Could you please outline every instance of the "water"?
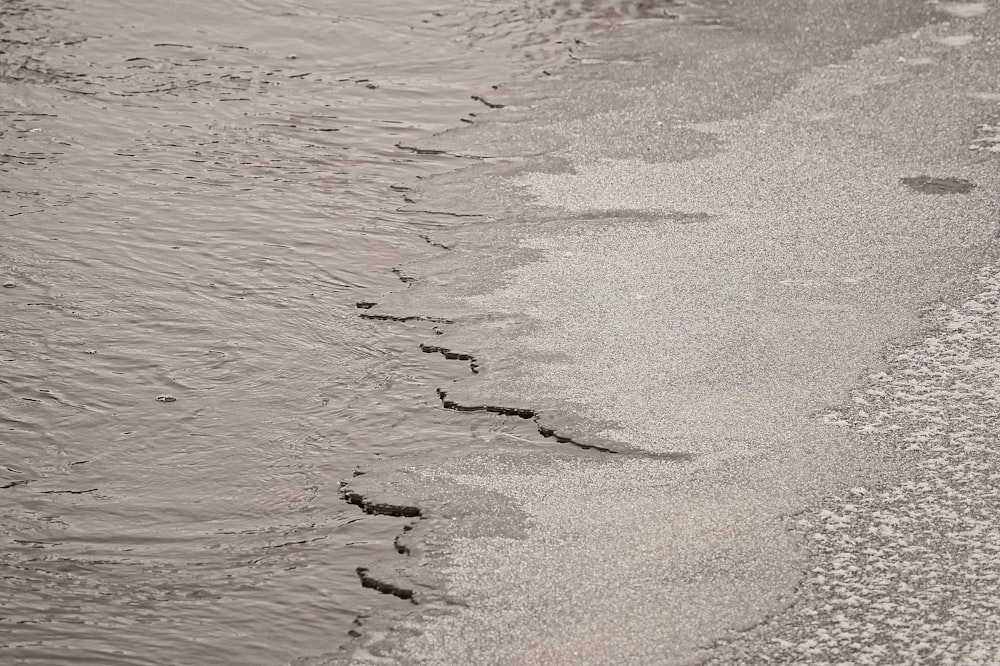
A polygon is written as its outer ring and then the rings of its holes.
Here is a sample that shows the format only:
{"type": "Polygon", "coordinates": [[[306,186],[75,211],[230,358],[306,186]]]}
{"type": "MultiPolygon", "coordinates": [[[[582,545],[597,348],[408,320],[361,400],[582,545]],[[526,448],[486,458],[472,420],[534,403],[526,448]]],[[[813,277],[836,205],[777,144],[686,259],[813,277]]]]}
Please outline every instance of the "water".
{"type": "Polygon", "coordinates": [[[487,109],[471,98],[518,71],[529,73],[567,56],[560,32],[589,17],[578,12],[549,27],[529,8],[390,0],[286,1],[245,0],[54,3],[6,0],[0,11],[0,343],[0,662],[59,664],[273,664],[337,649],[357,612],[370,605],[407,603],[360,589],[354,568],[390,551],[399,520],[365,516],[341,500],[337,485],[357,464],[470,434],[494,421],[442,410],[433,389],[463,369],[419,352],[416,344],[432,334],[429,324],[391,324],[360,319],[353,303],[402,286],[391,268],[437,251],[421,238],[455,222],[448,216],[400,211],[402,189],[416,178],[467,163],[456,156],[418,154],[403,148],[487,109]]]}

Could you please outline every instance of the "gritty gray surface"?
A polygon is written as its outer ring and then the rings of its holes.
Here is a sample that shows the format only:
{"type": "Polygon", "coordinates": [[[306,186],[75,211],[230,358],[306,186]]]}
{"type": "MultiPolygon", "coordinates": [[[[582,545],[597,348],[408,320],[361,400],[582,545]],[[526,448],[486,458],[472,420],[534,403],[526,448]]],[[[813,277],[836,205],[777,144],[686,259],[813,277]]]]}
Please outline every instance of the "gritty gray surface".
{"type": "Polygon", "coordinates": [[[877,663],[995,664],[1000,658],[998,581],[1000,577],[1000,529],[997,525],[998,496],[996,455],[1000,370],[1000,274],[994,267],[981,273],[981,292],[958,307],[936,312],[939,332],[918,344],[897,351],[886,372],[878,373],[854,394],[852,406],[836,418],[877,443],[891,438],[898,454],[914,465],[913,473],[875,490],[861,485],[830,499],[800,518],[798,528],[806,535],[811,565],[797,605],[715,656],[713,663],[772,663],[877,663]]]}
{"type": "Polygon", "coordinates": [[[411,579],[422,607],[389,623],[374,623],[352,659],[426,664],[670,664],[718,662],[987,662],[997,649],[991,587],[993,494],[977,491],[989,475],[969,472],[990,450],[996,364],[984,328],[994,315],[995,284],[978,273],[994,261],[999,182],[995,150],[998,11],[989,2],[935,6],[937,20],[892,3],[782,8],[762,2],[720,11],[735,28],[685,29],[664,35],[639,29],[633,40],[594,50],[596,66],[562,82],[562,116],[532,91],[513,97],[511,116],[470,136],[508,158],[428,188],[426,201],[459,207],[460,178],[467,178],[465,209],[487,209],[495,218],[451,239],[452,258],[424,271],[417,290],[382,304],[389,311],[445,314],[459,321],[434,343],[475,355],[481,372],[445,389],[463,407],[531,407],[539,423],[582,442],[612,443],[624,453],[578,459],[555,444],[496,442],[494,452],[471,449],[463,460],[420,460],[374,473],[367,492],[405,477],[410,495],[427,507],[399,576],[411,579]],[[884,391],[886,405],[873,415],[849,408],[851,392],[873,371],[884,373],[866,391],[884,391]],[[967,308],[978,320],[922,317],[937,302],[958,303],[986,288],[967,308]],[[937,408],[918,429],[893,420],[920,405],[937,408]],[[931,194],[921,176],[975,185],[931,194]],[[972,337],[933,333],[953,320],[981,331],[972,337]],[[515,156],[512,136],[545,154],[515,156]],[[966,389],[947,382],[955,372],[968,374],[966,389]],[[720,63],[726,76],[699,79],[720,63]],[[927,441],[910,440],[933,423],[927,441]],[[933,441],[950,447],[928,456],[933,441]]]}

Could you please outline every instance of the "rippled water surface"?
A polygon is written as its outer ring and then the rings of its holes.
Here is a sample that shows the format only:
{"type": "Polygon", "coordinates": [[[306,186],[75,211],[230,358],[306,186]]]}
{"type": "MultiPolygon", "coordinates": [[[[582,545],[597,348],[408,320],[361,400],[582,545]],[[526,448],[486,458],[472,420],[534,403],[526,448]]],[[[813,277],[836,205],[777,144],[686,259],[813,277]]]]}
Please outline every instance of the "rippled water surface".
{"type": "Polygon", "coordinates": [[[457,370],[415,350],[429,327],[360,320],[354,302],[401,286],[391,268],[434,250],[421,237],[454,221],[443,215],[397,211],[406,182],[464,162],[446,155],[418,155],[406,146],[486,109],[469,96],[565,50],[556,34],[528,10],[405,0],[281,0],[22,2],[0,3],[0,430],[0,663],[271,664],[336,649],[359,609],[377,603],[406,603],[360,589],[354,567],[388,548],[399,521],[363,515],[339,497],[338,484],[358,463],[475,429],[475,417],[442,411],[433,392],[436,380],[457,370]]]}

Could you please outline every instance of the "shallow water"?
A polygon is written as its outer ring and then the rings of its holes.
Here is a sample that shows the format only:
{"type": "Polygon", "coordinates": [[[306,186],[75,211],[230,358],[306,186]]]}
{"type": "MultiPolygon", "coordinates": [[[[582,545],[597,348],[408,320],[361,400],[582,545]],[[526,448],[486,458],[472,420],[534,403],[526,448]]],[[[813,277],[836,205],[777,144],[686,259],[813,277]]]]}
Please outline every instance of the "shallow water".
{"type": "Polygon", "coordinates": [[[0,487],[0,660],[4,663],[269,664],[336,650],[357,613],[370,605],[407,603],[360,589],[354,568],[389,551],[399,520],[366,516],[341,500],[337,485],[359,464],[468,434],[489,421],[442,410],[433,389],[462,369],[417,351],[432,326],[363,320],[354,303],[402,286],[391,268],[436,250],[421,237],[455,221],[446,215],[399,211],[407,182],[467,162],[453,156],[417,154],[405,147],[487,109],[470,96],[490,91],[490,85],[566,56],[557,32],[500,6],[377,0],[325,2],[279,1],[34,3],[12,0],[0,7],[0,487]]]}

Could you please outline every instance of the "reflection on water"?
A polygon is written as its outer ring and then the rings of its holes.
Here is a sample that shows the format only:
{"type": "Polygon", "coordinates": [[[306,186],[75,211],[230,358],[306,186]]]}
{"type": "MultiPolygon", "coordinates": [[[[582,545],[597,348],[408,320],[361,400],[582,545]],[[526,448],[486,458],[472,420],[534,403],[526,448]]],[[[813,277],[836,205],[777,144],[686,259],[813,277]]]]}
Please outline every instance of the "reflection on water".
{"type": "Polygon", "coordinates": [[[390,268],[433,250],[419,238],[448,220],[395,210],[401,200],[390,186],[462,163],[445,155],[419,155],[398,149],[483,108],[469,97],[510,76],[516,41],[540,43],[523,31],[497,36],[493,7],[382,0],[295,1],[263,0],[50,3],[9,0],[0,6],[0,559],[0,660],[4,663],[265,664],[336,649],[358,610],[373,604],[406,603],[360,589],[353,567],[387,550],[399,521],[362,515],[339,499],[338,481],[377,453],[394,453],[468,431],[471,417],[442,411],[433,392],[440,377],[456,371],[415,350],[429,329],[359,320],[354,301],[400,286],[390,268]]]}

